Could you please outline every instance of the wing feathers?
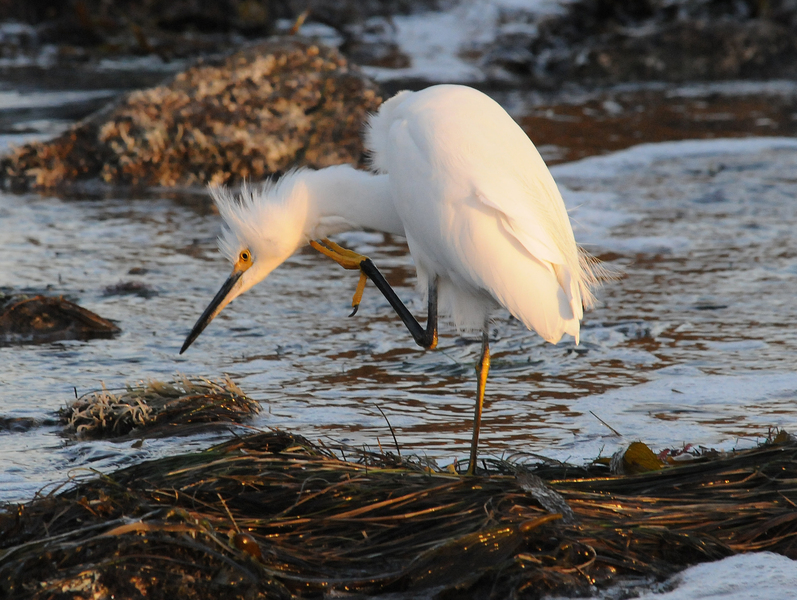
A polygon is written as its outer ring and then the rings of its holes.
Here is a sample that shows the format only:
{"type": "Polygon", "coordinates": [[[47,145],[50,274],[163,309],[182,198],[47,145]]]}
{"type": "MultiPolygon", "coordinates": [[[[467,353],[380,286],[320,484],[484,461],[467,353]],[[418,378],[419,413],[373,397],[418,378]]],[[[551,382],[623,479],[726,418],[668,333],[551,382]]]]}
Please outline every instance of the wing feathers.
{"type": "Polygon", "coordinates": [[[550,172],[526,134],[496,102],[480,92],[463,86],[441,85],[418,92],[402,92],[384,103],[377,114],[371,117],[366,134],[366,145],[371,152],[373,169],[389,173],[397,207],[408,233],[418,230],[414,255],[424,252],[440,268],[439,276],[457,278],[469,272],[474,298],[482,289],[489,291],[516,316],[553,342],[564,331],[578,337],[579,319],[594,300],[590,289],[600,275],[594,260],[577,248],[564,203],[550,172]],[[475,260],[473,253],[451,258],[463,235],[482,221],[485,210],[466,213],[474,201],[496,216],[507,242],[497,246],[478,244],[469,251],[485,257],[493,252],[492,261],[475,260]],[[508,281],[496,271],[496,261],[512,264],[508,281]],[[437,240],[448,238],[447,245],[441,248],[437,240]],[[458,231],[443,229],[456,223],[458,231]],[[548,281],[535,289],[535,281],[548,281]],[[514,251],[510,240],[517,241],[514,251]]]}

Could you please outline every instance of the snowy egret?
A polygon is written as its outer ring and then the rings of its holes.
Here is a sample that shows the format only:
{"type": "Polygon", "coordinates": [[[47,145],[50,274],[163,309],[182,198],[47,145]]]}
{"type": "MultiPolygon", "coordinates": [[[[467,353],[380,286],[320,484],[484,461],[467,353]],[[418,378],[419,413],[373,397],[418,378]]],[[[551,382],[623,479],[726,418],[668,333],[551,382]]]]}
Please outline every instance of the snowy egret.
{"type": "Polygon", "coordinates": [[[470,87],[439,84],[418,92],[401,92],[383,104],[367,125],[366,145],[371,154],[372,172],[359,171],[349,166],[294,171],[256,191],[245,186],[238,197],[223,188],[211,191],[226,226],[220,239],[220,249],[234,265],[232,273],[190,332],[180,352],[184,351],[228,303],[260,281],[298,249],[308,243],[343,266],[362,272],[353,303],[356,312],[367,277],[380,289],[421,347],[434,348],[437,343],[437,311],[450,315],[459,331],[481,331],[482,347],[476,368],[478,376],[469,473],[475,472],[480,423],[490,359],[487,323],[492,311],[501,306],[547,341],[557,343],[566,332],[578,340],[583,309],[593,303],[591,288],[596,281],[594,261],[577,247],[564,203],[550,172],[528,136],[494,100],[470,87]],[[428,316],[425,328],[418,323],[369,259],[325,240],[328,235],[362,227],[404,236],[416,267],[419,289],[427,294],[428,316]]]}

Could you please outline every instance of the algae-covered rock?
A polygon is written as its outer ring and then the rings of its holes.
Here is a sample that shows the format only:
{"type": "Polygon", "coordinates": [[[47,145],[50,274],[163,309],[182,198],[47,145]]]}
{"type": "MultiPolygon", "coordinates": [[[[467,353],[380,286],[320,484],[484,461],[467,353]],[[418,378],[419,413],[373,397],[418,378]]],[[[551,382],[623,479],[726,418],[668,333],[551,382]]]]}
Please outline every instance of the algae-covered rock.
{"type": "Polygon", "coordinates": [[[55,188],[79,181],[97,180],[114,185],[153,186],[195,186],[207,184],[233,184],[248,180],[256,180],[299,166],[321,167],[343,163],[361,163],[364,157],[360,133],[367,114],[377,109],[381,101],[376,85],[352,68],[336,50],[291,38],[251,46],[222,59],[202,61],[161,86],[129,93],[119,101],[84,120],[53,140],[28,144],[13,151],[0,162],[0,175],[6,188],[18,190],[55,188]]]}
{"type": "Polygon", "coordinates": [[[690,81],[783,78],[792,79],[797,73],[797,5],[791,0],[741,0],[737,2],[694,0],[576,0],[564,4],[562,11],[537,19],[520,11],[510,11],[503,18],[508,25],[499,34],[483,58],[487,65],[502,67],[530,85],[558,88],[565,84],[609,85],[634,81],[681,82],[690,81]],[[528,19],[528,24],[524,29],[513,22],[528,19]]]}
{"type": "Polygon", "coordinates": [[[37,295],[30,297],[23,295],[0,295],[0,345],[49,343],[55,341],[74,339],[81,340],[110,337],[120,332],[119,328],[111,322],[88,310],[62,297],[52,297],[37,295]]]}

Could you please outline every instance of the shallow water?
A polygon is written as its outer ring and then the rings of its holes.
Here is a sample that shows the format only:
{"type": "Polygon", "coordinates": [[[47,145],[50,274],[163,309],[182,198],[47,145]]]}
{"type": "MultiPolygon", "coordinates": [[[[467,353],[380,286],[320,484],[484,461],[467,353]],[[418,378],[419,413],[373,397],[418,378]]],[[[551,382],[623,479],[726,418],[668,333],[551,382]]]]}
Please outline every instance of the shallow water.
{"type": "MultiPolygon", "coordinates": [[[[46,423],[23,432],[0,432],[0,499],[25,500],[41,487],[87,469],[107,470],[144,459],[204,447],[229,435],[225,432],[178,439],[147,440],[138,449],[127,443],[69,441],[47,420],[76,393],[180,373],[216,378],[226,372],[266,409],[251,425],[258,428],[279,427],[312,438],[374,447],[394,445],[380,407],[395,430],[402,452],[426,454],[445,464],[467,455],[475,384],[473,365],[479,348],[476,338],[463,338],[443,323],[439,351],[419,351],[376,289],[369,287],[357,316],[346,318],[357,278],[308,249],[293,257],[267,280],[228,307],[182,357],[176,354],[185,336],[230,269],[215,249],[220,220],[202,199],[183,197],[76,199],[0,194],[0,286],[64,294],[104,317],[115,320],[124,332],[115,339],[0,348],[0,417],[30,417],[46,423]],[[106,286],[133,280],[153,286],[156,297],[103,296],[106,286]]],[[[540,454],[578,462],[611,452],[638,438],[658,449],[690,443],[727,448],[761,442],[772,425],[794,430],[797,423],[797,376],[793,372],[797,334],[789,325],[797,320],[793,294],[797,263],[792,234],[797,220],[797,141],[762,139],[654,144],[554,168],[574,220],[577,239],[624,276],[599,291],[600,306],[586,316],[579,348],[569,339],[548,345],[505,313],[498,313],[491,329],[493,357],[480,446],[484,455],[540,454]]],[[[402,240],[371,233],[351,233],[338,240],[371,256],[416,314],[424,310],[413,288],[413,269],[402,240]]]]}

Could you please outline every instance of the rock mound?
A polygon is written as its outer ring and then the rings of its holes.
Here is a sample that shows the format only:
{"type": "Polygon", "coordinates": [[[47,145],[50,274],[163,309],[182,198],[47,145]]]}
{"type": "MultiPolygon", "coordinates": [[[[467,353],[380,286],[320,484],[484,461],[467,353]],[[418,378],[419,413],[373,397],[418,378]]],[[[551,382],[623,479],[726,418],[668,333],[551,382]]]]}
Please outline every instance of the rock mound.
{"type": "Polygon", "coordinates": [[[363,162],[363,149],[360,133],[368,112],[375,111],[381,102],[377,86],[350,66],[336,50],[293,38],[279,39],[246,48],[222,59],[202,61],[161,86],[133,92],[50,141],[28,144],[11,152],[0,163],[0,176],[5,187],[17,191],[55,188],[82,181],[99,180],[110,185],[184,187],[208,184],[235,184],[245,180],[258,180],[300,165],[319,168],[334,164],[363,162]]]}
{"type": "Polygon", "coordinates": [[[567,4],[561,14],[552,14],[522,31],[510,27],[500,34],[485,57],[486,64],[500,67],[539,87],[558,88],[567,83],[606,85],[638,81],[682,82],[700,80],[791,78],[797,75],[797,5],[791,0],[740,0],[733,2],[714,0],[576,0],[567,4]]]}
{"type": "Polygon", "coordinates": [[[96,338],[109,338],[120,332],[119,328],[111,322],[88,310],[61,297],[52,297],[40,295],[29,297],[21,294],[7,295],[0,293],[0,346],[16,344],[38,344],[71,339],[86,340],[96,338]]]}

